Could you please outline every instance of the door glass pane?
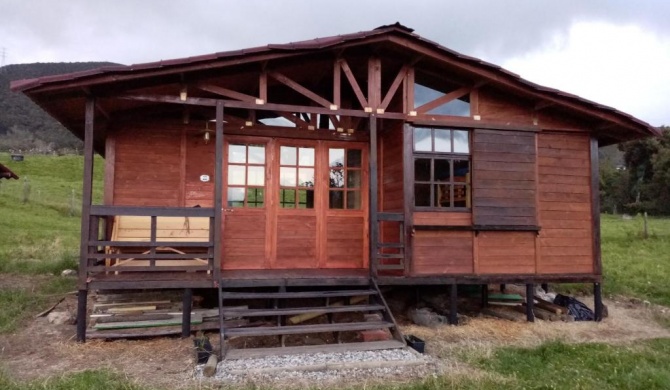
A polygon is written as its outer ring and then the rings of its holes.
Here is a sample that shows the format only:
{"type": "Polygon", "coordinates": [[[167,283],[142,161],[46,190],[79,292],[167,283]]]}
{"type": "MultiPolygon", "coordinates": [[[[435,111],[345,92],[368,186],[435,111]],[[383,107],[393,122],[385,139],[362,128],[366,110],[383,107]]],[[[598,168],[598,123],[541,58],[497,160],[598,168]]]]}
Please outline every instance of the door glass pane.
{"type": "Polygon", "coordinates": [[[298,172],[298,186],[303,187],[314,187],[315,180],[314,177],[314,169],[312,168],[299,168],[298,172]]]}
{"type": "Polygon", "coordinates": [[[415,206],[429,207],[431,206],[430,201],[430,188],[431,188],[430,184],[415,184],[415,206]]]}
{"type": "Polygon", "coordinates": [[[435,171],[434,173],[435,177],[435,181],[450,181],[451,177],[450,172],[450,161],[443,159],[435,159],[434,162],[435,171]]]}
{"type": "Polygon", "coordinates": [[[248,155],[249,161],[247,161],[251,164],[264,164],[265,162],[265,147],[261,145],[262,146],[252,146],[254,145],[248,147],[248,155]]]}
{"type": "Polygon", "coordinates": [[[293,147],[285,146],[281,146],[280,151],[280,165],[297,165],[297,148],[293,147]]]}
{"type": "Polygon", "coordinates": [[[233,185],[245,185],[245,166],[229,165],[228,168],[228,184],[233,185]]]}
{"type": "Polygon", "coordinates": [[[454,168],[454,181],[459,182],[469,182],[470,162],[469,160],[453,160],[454,168]]]}
{"type": "Polygon", "coordinates": [[[315,208],[314,207],[314,191],[312,190],[298,190],[298,208],[309,209],[315,208]]]}
{"type": "Polygon", "coordinates": [[[359,191],[347,191],[347,201],[346,208],[349,209],[360,209],[361,207],[361,195],[360,197],[361,192],[359,191]]]}
{"type": "Polygon", "coordinates": [[[244,207],[245,188],[228,188],[227,195],[228,200],[227,201],[228,207],[244,207]]]}
{"type": "Polygon", "coordinates": [[[295,190],[291,189],[281,189],[279,194],[280,196],[280,207],[285,208],[295,208],[295,190]]]}
{"type": "Polygon", "coordinates": [[[436,203],[435,207],[450,207],[451,203],[451,196],[450,192],[451,186],[447,184],[435,184],[436,203]]]}
{"type": "Polygon", "coordinates": [[[451,152],[451,130],[439,129],[434,129],[435,143],[435,152],[451,152]]]}
{"type": "Polygon", "coordinates": [[[228,158],[228,162],[235,163],[246,163],[246,145],[236,145],[230,144],[228,150],[229,148],[228,158]]]}
{"type": "Polygon", "coordinates": [[[280,167],[280,186],[295,187],[297,182],[296,177],[296,168],[288,167],[280,167]]]}
{"type": "Polygon", "coordinates": [[[314,156],[314,149],[312,148],[299,148],[299,164],[297,165],[304,166],[314,166],[315,157],[314,156]]]}
{"type": "Polygon", "coordinates": [[[344,165],[344,149],[329,149],[329,166],[332,167],[343,167],[344,165]]]}
{"type": "Polygon", "coordinates": [[[344,197],[343,199],[344,192],[342,191],[335,191],[331,190],[330,192],[329,190],[329,208],[332,209],[343,209],[344,207],[344,197]]]}
{"type": "Polygon", "coordinates": [[[431,128],[414,128],[414,151],[432,151],[431,128]]]}
{"type": "Polygon", "coordinates": [[[431,181],[431,159],[415,159],[415,181],[431,181]]]}
{"type": "Polygon", "coordinates": [[[359,170],[347,170],[347,187],[350,188],[360,188],[361,186],[361,171],[359,170]]]}
{"type": "Polygon", "coordinates": [[[468,131],[460,130],[453,130],[454,140],[454,153],[469,153],[469,140],[468,131]]]}
{"type": "Polygon", "coordinates": [[[260,186],[264,185],[264,167],[260,166],[248,166],[248,179],[247,184],[249,185],[260,186]]]}
{"type": "Polygon", "coordinates": [[[247,207],[263,207],[264,203],[264,188],[247,188],[247,207]]]}
{"type": "Polygon", "coordinates": [[[344,170],[340,169],[331,169],[330,172],[330,188],[344,188],[344,170]]]}
{"type": "Polygon", "coordinates": [[[346,161],[347,163],[347,167],[352,167],[356,168],[361,167],[361,164],[362,154],[361,150],[355,149],[348,149],[347,152],[347,157],[346,161]]]}

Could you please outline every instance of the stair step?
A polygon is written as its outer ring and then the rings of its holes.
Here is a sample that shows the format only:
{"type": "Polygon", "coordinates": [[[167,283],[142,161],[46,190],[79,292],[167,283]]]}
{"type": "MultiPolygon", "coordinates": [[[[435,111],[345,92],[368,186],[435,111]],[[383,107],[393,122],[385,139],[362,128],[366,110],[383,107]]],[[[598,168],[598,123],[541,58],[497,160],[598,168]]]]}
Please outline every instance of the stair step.
{"type": "Polygon", "coordinates": [[[313,333],[330,332],[355,331],[376,329],[385,328],[390,328],[395,325],[390,322],[353,322],[351,323],[337,323],[327,324],[305,325],[300,325],[273,327],[238,328],[226,329],[225,334],[230,337],[235,336],[258,336],[281,335],[313,333]]]}
{"type": "Polygon", "coordinates": [[[311,291],[289,292],[260,292],[262,293],[246,292],[222,291],[222,300],[235,299],[272,299],[295,298],[316,298],[339,297],[344,297],[368,295],[377,295],[377,290],[342,290],[340,291],[311,291]]]}
{"type": "Polygon", "coordinates": [[[235,349],[229,350],[225,358],[233,360],[237,359],[256,358],[272,355],[289,355],[315,353],[326,353],[352,351],[383,350],[386,349],[396,349],[406,347],[403,342],[395,340],[389,340],[385,341],[363,342],[336,344],[312,345],[287,347],[235,349]]]}
{"type": "Polygon", "coordinates": [[[385,306],[379,305],[350,305],[348,306],[334,306],[312,307],[287,308],[269,309],[239,309],[223,310],[224,317],[252,317],[263,316],[286,315],[297,315],[307,313],[334,313],[351,312],[374,311],[383,310],[385,306]]]}

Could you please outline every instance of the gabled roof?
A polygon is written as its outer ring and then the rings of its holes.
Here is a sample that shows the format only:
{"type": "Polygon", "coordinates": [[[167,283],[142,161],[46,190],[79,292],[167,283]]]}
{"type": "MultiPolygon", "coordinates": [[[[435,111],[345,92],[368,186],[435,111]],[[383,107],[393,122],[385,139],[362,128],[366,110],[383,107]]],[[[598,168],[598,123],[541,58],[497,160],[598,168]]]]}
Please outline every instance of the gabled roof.
{"type": "MultiPolygon", "coordinates": [[[[195,70],[220,66],[222,62],[230,64],[232,59],[239,62],[262,61],[263,56],[274,54],[297,54],[369,44],[386,40],[405,46],[403,42],[408,42],[452,60],[467,70],[481,72],[481,76],[491,83],[529,95],[536,99],[546,99],[554,104],[574,110],[586,111],[595,117],[609,117],[635,128],[640,133],[629,138],[639,138],[641,134],[660,136],[660,131],[646,122],[613,108],[552,88],[542,86],[524,79],[514,73],[482,60],[456,52],[416,34],[408,27],[396,23],[391,25],[381,26],[373,30],[282,44],[276,44],[177,59],[124,66],[109,66],[80,72],[15,81],[11,83],[11,90],[23,92],[41,105],[36,97],[43,91],[64,91],[72,87],[79,88],[116,82],[129,78],[151,77],[155,75],[176,74],[195,70]]],[[[408,47],[407,51],[414,50],[408,47]]]]}

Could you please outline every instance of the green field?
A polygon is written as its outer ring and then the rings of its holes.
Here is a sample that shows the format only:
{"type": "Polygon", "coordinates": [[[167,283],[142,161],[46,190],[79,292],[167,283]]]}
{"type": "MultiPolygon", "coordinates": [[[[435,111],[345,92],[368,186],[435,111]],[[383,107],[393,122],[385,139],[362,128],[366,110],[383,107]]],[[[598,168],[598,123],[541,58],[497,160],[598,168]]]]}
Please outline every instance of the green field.
{"type": "MultiPolygon", "coordinates": [[[[506,388],[588,388],[608,389],[627,388],[651,389],[670,388],[670,339],[637,342],[633,345],[571,344],[551,342],[535,348],[499,348],[491,355],[481,356],[471,354],[458,357],[465,364],[469,364],[484,373],[483,377],[453,376],[447,375],[409,384],[359,388],[385,389],[506,388]]],[[[24,162],[11,162],[8,154],[0,154],[0,163],[7,164],[20,176],[21,180],[3,180],[0,185],[0,274],[18,274],[33,277],[46,274],[57,275],[63,269],[76,267],[78,253],[81,198],[82,156],[27,156],[24,162]]],[[[633,297],[670,307],[670,218],[649,218],[649,238],[642,238],[643,221],[640,216],[626,221],[619,216],[602,215],[602,252],[605,294],[633,297]]],[[[74,282],[54,276],[39,276],[43,282],[34,290],[9,287],[0,288],[0,333],[12,333],[31,316],[49,306],[45,296],[74,289],[74,282]]],[[[88,371],[42,381],[16,383],[4,374],[0,363],[0,388],[9,390],[20,389],[142,389],[126,378],[106,370],[88,371]]],[[[102,193],[102,159],[96,159],[94,198],[100,200],[102,193]]]]}

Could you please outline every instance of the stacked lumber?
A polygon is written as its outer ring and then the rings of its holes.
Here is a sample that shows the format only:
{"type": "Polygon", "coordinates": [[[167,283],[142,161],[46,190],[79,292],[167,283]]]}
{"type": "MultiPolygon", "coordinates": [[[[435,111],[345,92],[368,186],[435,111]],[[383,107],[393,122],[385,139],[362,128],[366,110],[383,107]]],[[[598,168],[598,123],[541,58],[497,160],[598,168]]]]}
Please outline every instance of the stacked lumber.
{"type": "MultiPolygon", "coordinates": [[[[515,321],[520,319],[518,315],[502,310],[505,306],[509,307],[515,312],[526,313],[526,298],[518,294],[504,294],[488,294],[488,303],[492,308],[482,309],[482,313],[489,316],[515,321]],[[497,310],[492,307],[499,306],[497,310]]],[[[545,300],[538,296],[534,296],[534,303],[533,312],[536,318],[546,321],[561,321],[570,322],[575,320],[568,314],[567,308],[557,305],[552,302],[545,300]]]]}

